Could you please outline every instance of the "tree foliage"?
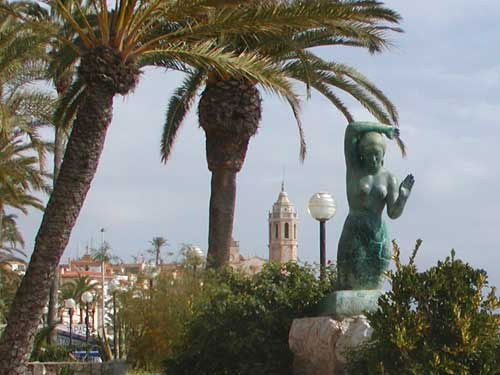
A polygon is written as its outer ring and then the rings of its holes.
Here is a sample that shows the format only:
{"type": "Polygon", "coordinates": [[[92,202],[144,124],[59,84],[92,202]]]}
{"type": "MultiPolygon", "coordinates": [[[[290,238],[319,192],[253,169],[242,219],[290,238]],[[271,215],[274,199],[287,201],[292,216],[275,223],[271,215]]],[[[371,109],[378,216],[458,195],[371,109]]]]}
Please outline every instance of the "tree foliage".
{"type": "Polygon", "coordinates": [[[12,271],[0,263],[0,324],[5,324],[7,314],[20,282],[21,278],[17,273],[12,271]]]}
{"type": "Polygon", "coordinates": [[[288,347],[288,333],[293,319],[313,315],[319,301],[331,288],[334,276],[333,268],[329,268],[325,280],[321,281],[316,277],[316,270],[309,266],[301,266],[296,263],[291,262],[284,264],[272,263],[265,266],[264,270],[251,279],[227,268],[218,273],[209,273],[210,277],[204,288],[204,294],[193,306],[192,316],[187,319],[182,336],[175,346],[173,351],[166,361],[166,374],[173,375],[232,374],[236,375],[273,374],[291,374],[292,354],[288,347]]]}
{"type": "Polygon", "coordinates": [[[160,369],[162,360],[171,352],[173,343],[177,340],[181,332],[184,321],[191,316],[193,301],[198,299],[203,291],[202,274],[198,272],[180,272],[175,278],[170,274],[163,274],[154,280],[152,291],[147,286],[145,275],[139,275],[137,281],[133,287],[116,294],[117,306],[118,335],[121,339],[120,352],[126,356],[127,360],[133,368],[152,371],[160,369]]]}
{"type": "Polygon", "coordinates": [[[498,312],[500,301],[495,294],[495,287],[489,287],[486,272],[480,269],[476,269],[456,258],[453,249],[450,256],[423,272],[418,272],[414,260],[421,243],[419,239],[408,264],[402,264],[399,257],[399,247],[394,243],[396,270],[388,273],[393,289],[379,299],[380,310],[367,314],[374,331],[371,341],[351,354],[350,373],[368,375],[414,375],[419,374],[440,375],[444,374],[465,375],[500,375],[500,316],[498,312]]]}

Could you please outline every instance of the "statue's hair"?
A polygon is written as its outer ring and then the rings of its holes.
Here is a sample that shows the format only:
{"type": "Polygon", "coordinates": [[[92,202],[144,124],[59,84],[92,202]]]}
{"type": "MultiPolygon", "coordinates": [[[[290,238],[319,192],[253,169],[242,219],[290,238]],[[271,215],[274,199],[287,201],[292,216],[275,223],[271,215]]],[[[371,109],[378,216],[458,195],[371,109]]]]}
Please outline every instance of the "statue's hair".
{"type": "Polygon", "coordinates": [[[371,147],[380,147],[385,155],[386,147],[386,143],[383,136],[378,132],[371,131],[373,132],[368,132],[364,133],[358,143],[358,147],[360,150],[363,149],[371,147]]]}

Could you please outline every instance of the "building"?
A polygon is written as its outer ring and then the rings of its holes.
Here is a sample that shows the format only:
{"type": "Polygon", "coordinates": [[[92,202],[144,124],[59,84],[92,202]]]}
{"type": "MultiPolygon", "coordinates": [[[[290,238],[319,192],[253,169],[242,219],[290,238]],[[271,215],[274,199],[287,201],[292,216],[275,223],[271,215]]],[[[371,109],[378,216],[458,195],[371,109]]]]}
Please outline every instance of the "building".
{"type": "Polygon", "coordinates": [[[269,214],[268,218],[269,230],[269,261],[282,263],[297,260],[298,244],[298,216],[294,206],[290,201],[287,194],[284,189],[284,183],[282,183],[281,190],[277,200],[273,205],[272,210],[269,214]]]}

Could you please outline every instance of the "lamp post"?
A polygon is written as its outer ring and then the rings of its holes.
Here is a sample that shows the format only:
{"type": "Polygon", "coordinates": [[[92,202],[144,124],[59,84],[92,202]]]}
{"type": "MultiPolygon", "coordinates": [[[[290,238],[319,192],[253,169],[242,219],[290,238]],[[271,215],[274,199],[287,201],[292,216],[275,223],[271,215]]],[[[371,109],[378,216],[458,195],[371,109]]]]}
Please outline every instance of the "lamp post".
{"type": "Polygon", "coordinates": [[[72,346],[72,333],[73,329],[72,328],[72,324],[74,308],[76,304],[74,300],[75,299],[70,298],[65,301],[65,306],[69,311],[69,328],[70,340],[69,345],[72,346]]]}
{"type": "Polygon", "coordinates": [[[109,289],[112,294],[113,308],[113,354],[115,361],[117,358],[117,342],[116,321],[116,292],[118,291],[120,286],[118,281],[116,280],[112,280],[109,285],[109,289]]]}
{"type": "Polygon", "coordinates": [[[88,291],[87,291],[82,294],[82,300],[85,304],[86,308],[86,315],[85,319],[86,331],[86,344],[88,344],[89,334],[89,304],[92,302],[93,298],[93,294],[88,291]]]}
{"type": "Polygon", "coordinates": [[[326,221],[333,217],[336,211],[336,206],[335,201],[331,194],[327,192],[318,192],[310,198],[308,206],[308,211],[313,218],[319,221],[320,225],[320,278],[323,279],[325,275],[326,259],[326,236],[325,225],[326,221]]]}
{"type": "Polygon", "coordinates": [[[45,328],[48,324],[48,315],[49,309],[46,305],[43,310],[43,317],[42,315],[43,321],[43,327],[45,328]]]}
{"type": "Polygon", "coordinates": [[[151,297],[152,297],[154,282],[153,280],[159,275],[159,269],[155,266],[152,264],[147,264],[145,270],[146,277],[149,279],[149,288],[151,293],[151,297]]]}

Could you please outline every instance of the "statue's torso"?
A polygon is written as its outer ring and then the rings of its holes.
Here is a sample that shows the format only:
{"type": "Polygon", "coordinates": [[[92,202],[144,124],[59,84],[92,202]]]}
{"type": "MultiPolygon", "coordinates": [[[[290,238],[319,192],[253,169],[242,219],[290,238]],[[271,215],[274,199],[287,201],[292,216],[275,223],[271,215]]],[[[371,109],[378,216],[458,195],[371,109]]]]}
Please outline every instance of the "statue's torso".
{"type": "Polygon", "coordinates": [[[353,214],[381,215],[386,203],[386,198],[388,194],[390,187],[389,181],[392,176],[388,171],[382,168],[375,174],[369,174],[363,171],[356,170],[347,172],[347,195],[350,211],[353,214]]]}
{"type": "Polygon", "coordinates": [[[371,174],[358,170],[347,172],[347,193],[349,205],[349,214],[345,222],[339,244],[337,260],[339,275],[339,284],[342,289],[375,289],[381,286],[383,272],[387,269],[390,259],[390,252],[386,226],[382,218],[382,213],[386,204],[386,199],[392,187],[390,181],[393,177],[387,170],[381,168],[377,173],[371,174]]]}

